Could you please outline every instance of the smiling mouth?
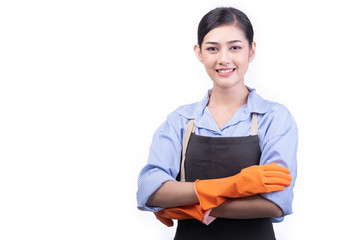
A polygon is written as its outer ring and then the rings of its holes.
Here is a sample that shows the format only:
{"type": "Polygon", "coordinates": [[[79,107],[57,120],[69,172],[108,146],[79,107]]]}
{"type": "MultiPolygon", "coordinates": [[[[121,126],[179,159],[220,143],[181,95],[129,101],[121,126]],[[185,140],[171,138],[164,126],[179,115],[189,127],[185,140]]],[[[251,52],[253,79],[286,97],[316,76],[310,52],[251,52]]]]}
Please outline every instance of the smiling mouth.
{"type": "Polygon", "coordinates": [[[225,69],[218,69],[215,71],[221,74],[227,74],[231,73],[235,71],[235,68],[229,68],[225,69]]]}
{"type": "Polygon", "coordinates": [[[217,69],[216,71],[220,73],[227,73],[235,71],[235,68],[231,68],[229,69],[217,69]]]}

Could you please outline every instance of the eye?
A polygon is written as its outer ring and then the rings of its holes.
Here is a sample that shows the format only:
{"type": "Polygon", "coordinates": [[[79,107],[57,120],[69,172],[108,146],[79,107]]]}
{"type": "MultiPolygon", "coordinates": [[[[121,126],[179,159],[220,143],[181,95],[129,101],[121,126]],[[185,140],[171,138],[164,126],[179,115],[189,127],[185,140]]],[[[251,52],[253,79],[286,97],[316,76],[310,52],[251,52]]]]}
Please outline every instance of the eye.
{"type": "Polygon", "coordinates": [[[233,46],[232,45],[231,50],[233,50],[237,51],[241,49],[241,47],[239,46],[233,46]]]}
{"type": "Polygon", "coordinates": [[[216,47],[210,47],[206,49],[209,50],[207,51],[214,52],[218,50],[216,47]]]}

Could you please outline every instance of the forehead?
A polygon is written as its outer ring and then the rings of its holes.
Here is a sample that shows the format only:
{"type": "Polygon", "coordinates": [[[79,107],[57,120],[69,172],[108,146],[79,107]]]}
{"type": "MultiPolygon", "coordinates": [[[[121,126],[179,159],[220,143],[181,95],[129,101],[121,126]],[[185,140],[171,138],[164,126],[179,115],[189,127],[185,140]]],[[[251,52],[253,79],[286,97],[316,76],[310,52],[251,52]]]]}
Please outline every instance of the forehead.
{"type": "Polygon", "coordinates": [[[247,41],[244,32],[237,27],[233,25],[222,25],[224,26],[220,26],[213,29],[205,35],[204,39],[204,43],[209,41],[210,42],[219,42],[217,43],[227,42],[235,40],[240,40],[243,42],[247,41]]]}

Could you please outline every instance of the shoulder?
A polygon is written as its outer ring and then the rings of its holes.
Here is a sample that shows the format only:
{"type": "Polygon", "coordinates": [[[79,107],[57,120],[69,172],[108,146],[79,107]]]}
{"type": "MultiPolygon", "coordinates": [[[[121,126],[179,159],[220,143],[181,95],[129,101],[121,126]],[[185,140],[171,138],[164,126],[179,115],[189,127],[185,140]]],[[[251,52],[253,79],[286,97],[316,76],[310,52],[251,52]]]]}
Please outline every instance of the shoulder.
{"type": "Polygon", "coordinates": [[[292,125],[296,125],[295,121],[289,109],[284,105],[283,104],[267,100],[265,100],[267,104],[269,107],[269,111],[265,114],[267,117],[277,121],[282,121],[287,122],[292,125]]]}
{"type": "Polygon", "coordinates": [[[179,107],[168,116],[170,116],[172,115],[188,119],[192,119],[196,117],[201,110],[200,109],[201,102],[197,102],[195,103],[183,105],[179,107]]]}
{"type": "Polygon", "coordinates": [[[176,128],[180,128],[185,126],[190,119],[195,119],[198,114],[200,110],[199,111],[200,101],[195,103],[183,105],[179,107],[172,112],[167,116],[167,122],[172,125],[176,128]]]}
{"type": "Polygon", "coordinates": [[[201,102],[197,102],[195,103],[183,105],[179,107],[170,113],[167,117],[165,122],[159,127],[158,131],[164,133],[162,134],[171,135],[175,134],[180,141],[182,141],[184,130],[186,126],[190,119],[195,119],[197,115],[201,112],[201,102]]]}
{"type": "Polygon", "coordinates": [[[295,120],[287,107],[280,103],[275,102],[267,100],[264,100],[268,107],[268,111],[261,116],[260,124],[261,124],[264,131],[264,135],[265,139],[269,139],[276,136],[280,136],[285,134],[293,129],[297,129],[297,126],[295,120]]]}
{"type": "Polygon", "coordinates": [[[250,89],[251,91],[249,95],[248,101],[250,106],[249,106],[251,111],[256,112],[260,115],[262,120],[268,125],[276,123],[278,124],[295,125],[295,121],[287,107],[280,103],[268,100],[263,98],[259,95],[256,93],[255,89],[250,89]]]}

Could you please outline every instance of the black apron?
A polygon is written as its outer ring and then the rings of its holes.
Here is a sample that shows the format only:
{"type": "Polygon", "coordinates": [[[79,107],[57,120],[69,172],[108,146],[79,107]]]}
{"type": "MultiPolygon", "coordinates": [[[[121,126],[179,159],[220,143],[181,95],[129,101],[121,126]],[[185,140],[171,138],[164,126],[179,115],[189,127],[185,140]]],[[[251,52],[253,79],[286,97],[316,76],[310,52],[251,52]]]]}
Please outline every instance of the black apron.
{"type": "MultiPolygon", "coordinates": [[[[257,115],[253,113],[251,136],[241,137],[209,137],[199,136],[191,133],[185,154],[184,169],[186,181],[193,182],[197,179],[201,180],[228,177],[237,174],[244,168],[254,165],[258,165],[261,155],[257,133],[257,115]]],[[[271,218],[247,219],[232,219],[218,218],[209,225],[206,225],[195,219],[183,220],[178,220],[178,224],[174,240],[270,240],[275,239],[271,218]]]]}

